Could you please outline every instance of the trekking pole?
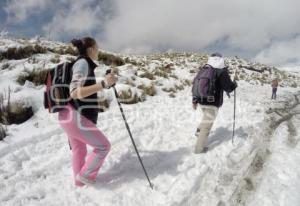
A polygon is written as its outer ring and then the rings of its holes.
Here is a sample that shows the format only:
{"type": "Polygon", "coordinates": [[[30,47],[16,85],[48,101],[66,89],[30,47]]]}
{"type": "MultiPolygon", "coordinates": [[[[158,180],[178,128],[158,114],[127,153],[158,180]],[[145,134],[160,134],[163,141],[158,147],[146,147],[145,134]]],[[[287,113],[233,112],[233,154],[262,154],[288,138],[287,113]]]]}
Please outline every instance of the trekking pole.
{"type": "Polygon", "coordinates": [[[233,125],[233,131],[232,140],[232,144],[234,144],[234,140],[235,130],[236,116],[236,88],[234,91],[234,110],[233,125]]]}
{"type": "MultiPolygon", "coordinates": [[[[150,188],[153,189],[153,184],[151,182],[147,172],[145,168],[139,153],[136,145],[134,140],[129,126],[126,119],[123,109],[119,100],[119,97],[116,89],[114,85],[112,86],[117,100],[118,105],[124,121],[126,127],[130,137],[136,153],[138,157],[140,163],[142,167],[146,177],[149,183],[150,188]]],[[[111,71],[108,70],[106,73],[107,74],[109,74],[111,71]]]]}
{"type": "MultiPolygon", "coordinates": [[[[233,122],[233,129],[232,140],[232,144],[234,144],[235,127],[236,121],[236,87],[234,90],[234,107],[233,122]]],[[[235,69],[234,80],[232,81],[236,82],[236,76],[237,74],[235,69]]]]}

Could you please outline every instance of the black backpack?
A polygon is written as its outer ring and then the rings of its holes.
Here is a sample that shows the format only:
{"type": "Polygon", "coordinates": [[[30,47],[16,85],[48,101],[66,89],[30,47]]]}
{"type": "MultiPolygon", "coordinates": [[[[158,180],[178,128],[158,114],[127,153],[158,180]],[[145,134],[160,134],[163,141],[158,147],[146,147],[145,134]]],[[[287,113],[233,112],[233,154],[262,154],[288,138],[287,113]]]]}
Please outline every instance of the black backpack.
{"type": "Polygon", "coordinates": [[[209,65],[205,65],[201,71],[199,71],[193,82],[192,91],[193,99],[197,99],[198,102],[201,103],[209,101],[214,102],[214,98],[216,91],[216,69],[212,67],[209,65]]]}
{"type": "Polygon", "coordinates": [[[69,87],[72,79],[72,68],[74,64],[79,58],[78,59],[72,62],[67,62],[57,65],[56,67],[49,70],[46,76],[45,81],[46,88],[44,94],[44,109],[48,109],[49,113],[53,113],[61,111],[71,100],[69,87]]]}

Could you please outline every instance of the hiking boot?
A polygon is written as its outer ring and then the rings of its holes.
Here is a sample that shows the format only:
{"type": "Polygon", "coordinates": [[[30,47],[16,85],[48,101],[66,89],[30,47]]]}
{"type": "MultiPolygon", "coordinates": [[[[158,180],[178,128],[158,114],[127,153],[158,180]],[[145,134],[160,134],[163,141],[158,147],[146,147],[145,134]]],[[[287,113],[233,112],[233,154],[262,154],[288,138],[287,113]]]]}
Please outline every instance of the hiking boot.
{"type": "Polygon", "coordinates": [[[201,150],[203,151],[196,151],[193,153],[197,154],[200,154],[208,152],[209,148],[207,147],[205,147],[201,150]]]}
{"type": "Polygon", "coordinates": [[[86,185],[95,185],[96,181],[95,180],[91,180],[85,177],[81,176],[78,174],[76,176],[76,180],[81,182],[82,183],[86,185]]]}

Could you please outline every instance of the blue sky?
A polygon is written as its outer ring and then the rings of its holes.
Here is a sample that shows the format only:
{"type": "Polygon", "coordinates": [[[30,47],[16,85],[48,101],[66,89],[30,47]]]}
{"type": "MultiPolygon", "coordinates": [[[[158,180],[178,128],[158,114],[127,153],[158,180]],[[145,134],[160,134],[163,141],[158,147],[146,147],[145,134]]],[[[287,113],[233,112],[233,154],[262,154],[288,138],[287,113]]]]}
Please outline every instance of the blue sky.
{"type": "Polygon", "coordinates": [[[16,37],[32,37],[39,35],[56,40],[67,42],[74,38],[88,35],[95,37],[102,48],[109,51],[139,54],[167,51],[208,52],[218,51],[231,56],[236,55],[272,65],[300,65],[300,28],[297,22],[300,22],[300,0],[294,0],[229,0],[225,1],[213,0],[150,0],[52,0],[1,0],[0,25],[0,31],[5,31],[16,37]]]}

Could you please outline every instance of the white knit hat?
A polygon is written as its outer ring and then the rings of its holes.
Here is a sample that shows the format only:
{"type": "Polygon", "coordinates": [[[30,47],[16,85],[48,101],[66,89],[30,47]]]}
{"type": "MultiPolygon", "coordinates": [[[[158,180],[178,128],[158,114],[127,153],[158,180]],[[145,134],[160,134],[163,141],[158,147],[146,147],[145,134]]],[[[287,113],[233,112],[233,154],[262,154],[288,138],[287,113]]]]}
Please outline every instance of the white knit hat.
{"type": "Polygon", "coordinates": [[[215,53],[211,55],[208,60],[207,64],[213,67],[214,68],[218,69],[222,69],[225,68],[224,58],[223,58],[221,54],[217,53],[215,53]]]}

